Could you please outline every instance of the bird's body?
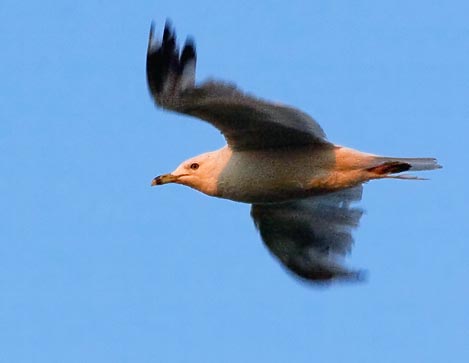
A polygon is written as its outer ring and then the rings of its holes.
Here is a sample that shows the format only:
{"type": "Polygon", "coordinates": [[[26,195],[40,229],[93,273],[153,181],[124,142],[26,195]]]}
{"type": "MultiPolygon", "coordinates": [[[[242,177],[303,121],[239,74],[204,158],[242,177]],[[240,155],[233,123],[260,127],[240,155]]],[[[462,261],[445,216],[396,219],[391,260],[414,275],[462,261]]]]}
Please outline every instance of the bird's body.
{"type": "Polygon", "coordinates": [[[208,195],[253,204],[251,214],[266,245],[279,260],[298,276],[310,281],[328,281],[334,279],[355,279],[360,277],[360,271],[347,270],[338,259],[349,251],[352,243],[351,230],[358,225],[362,211],[350,205],[361,198],[362,184],[370,180],[384,178],[419,179],[415,177],[399,174],[404,171],[432,170],[440,167],[433,158],[401,158],[383,157],[332,144],[327,140],[321,127],[308,115],[294,108],[261,100],[245,94],[232,85],[213,81],[195,86],[195,47],[191,41],[187,42],[180,55],[172,29],[167,25],[161,42],[154,40],[152,27],[147,58],[147,73],[148,83],[157,105],[170,110],[198,117],[211,123],[221,131],[227,140],[227,145],[219,150],[205,153],[185,161],[172,173],[159,176],[153,180],[153,185],[177,183],[189,186],[208,195]]]}
{"type": "Polygon", "coordinates": [[[271,203],[312,196],[355,186],[374,177],[366,168],[372,165],[373,156],[347,148],[325,144],[321,147],[313,147],[305,146],[294,148],[271,149],[254,151],[234,151],[227,146],[212,153],[214,159],[220,156],[223,161],[213,168],[214,182],[208,189],[195,188],[209,195],[247,203],[271,203]]]}

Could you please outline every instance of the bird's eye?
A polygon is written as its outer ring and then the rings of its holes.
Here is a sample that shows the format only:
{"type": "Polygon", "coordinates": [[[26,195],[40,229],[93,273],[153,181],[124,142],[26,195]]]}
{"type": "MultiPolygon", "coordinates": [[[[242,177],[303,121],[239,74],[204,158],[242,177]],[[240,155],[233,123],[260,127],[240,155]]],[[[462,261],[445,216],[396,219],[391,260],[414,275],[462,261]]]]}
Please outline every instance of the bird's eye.
{"type": "Polygon", "coordinates": [[[197,170],[199,168],[199,164],[197,163],[193,163],[190,165],[190,169],[195,170],[197,170]]]}

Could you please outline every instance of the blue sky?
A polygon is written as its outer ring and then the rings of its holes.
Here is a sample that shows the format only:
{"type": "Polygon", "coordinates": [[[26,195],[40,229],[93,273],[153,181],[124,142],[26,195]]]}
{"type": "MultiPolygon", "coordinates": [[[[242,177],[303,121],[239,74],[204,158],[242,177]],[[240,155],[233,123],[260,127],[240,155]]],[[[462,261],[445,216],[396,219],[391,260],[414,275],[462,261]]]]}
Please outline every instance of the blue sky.
{"type": "Polygon", "coordinates": [[[467,362],[469,358],[469,236],[467,136],[469,132],[469,5],[462,1],[433,2],[315,1],[165,1],[2,1],[0,8],[0,37],[2,48],[0,63],[0,192],[2,198],[0,240],[0,362],[417,362],[467,362]],[[198,50],[198,80],[212,76],[233,81],[246,91],[299,107],[317,119],[333,142],[379,154],[397,156],[437,156],[444,169],[426,174],[430,182],[383,181],[367,184],[361,206],[368,210],[355,234],[356,243],[348,264],[369,270],[368,283],[317,288],[298,283],[267,253],[249,217],[249,206],[207,197],[182,186],[149,187],[153,176],[173,170],[179,162],[193,155],[223,146],[224,140],[210,125],[155,109],[147,91],[144,72],[147,35],[152,18],[160,30],[166,17],[171,18],[181,40],[189,34],[195,37],[198,50]]]}

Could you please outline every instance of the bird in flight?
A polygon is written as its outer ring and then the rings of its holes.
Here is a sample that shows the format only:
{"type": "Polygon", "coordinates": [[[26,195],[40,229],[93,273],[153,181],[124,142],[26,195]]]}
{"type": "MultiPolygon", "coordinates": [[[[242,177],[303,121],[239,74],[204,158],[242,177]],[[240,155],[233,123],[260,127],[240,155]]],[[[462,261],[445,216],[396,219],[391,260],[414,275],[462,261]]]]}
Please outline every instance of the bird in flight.
{"type": "Polygon", "coordinates": [[[199,118],[211,124],[222,132],[227,144],[219,150],[204,153],[183,162],[171,173],[153,178],[152,185],[175,183],[188,186],[208,195],[252,204],[251,215],[264,243],[286,268],[305,281],[320,283],[342,280],[354,281],[363,279],[363,271],[350,269],[343,264],[343,257],[350,252],[353,241],[351,232],[358,224],[363,211],[351,204],[361,199],[363,183],[376,179],[390,178],[401,179],[420,179],[401,172],[430,170],[440,168],[434,158],[400,158],[379,156],[336,145],[328,141],[321,126],[307,114],[296,108],[263,100],[245,93],[231,83],[213,80],[195,84],[196,52],[194,42],[187,39],[180,53],[173,27],[167,22],[161,39],[155,39],[153,23],[150,31],[146,64],[147,82],[156,105],[164,109],[199,118]]]}

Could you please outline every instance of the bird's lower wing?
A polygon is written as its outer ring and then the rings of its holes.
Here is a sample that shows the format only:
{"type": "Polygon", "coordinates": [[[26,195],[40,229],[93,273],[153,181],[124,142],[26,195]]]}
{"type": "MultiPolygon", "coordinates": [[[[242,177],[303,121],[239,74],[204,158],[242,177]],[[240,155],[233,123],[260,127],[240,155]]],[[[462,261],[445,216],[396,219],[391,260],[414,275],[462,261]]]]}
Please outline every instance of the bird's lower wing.
{"type": "Polygon", "coordinates": [[[358,208],[351,207],[351,203],[361,199],[362,187],[359,186],[328,194],[289,202],[269,204],[252,204],[251,214],[264,242],[271,252],[290,270],[303,279],[315,282],[324,282],[341,279],[356,280],[363,277],[362,271],[350,270],[341,263],[342,257],[350,252],[353,241],[351,233],[353,228],[357,226],[364,211],[358,208]]]}

